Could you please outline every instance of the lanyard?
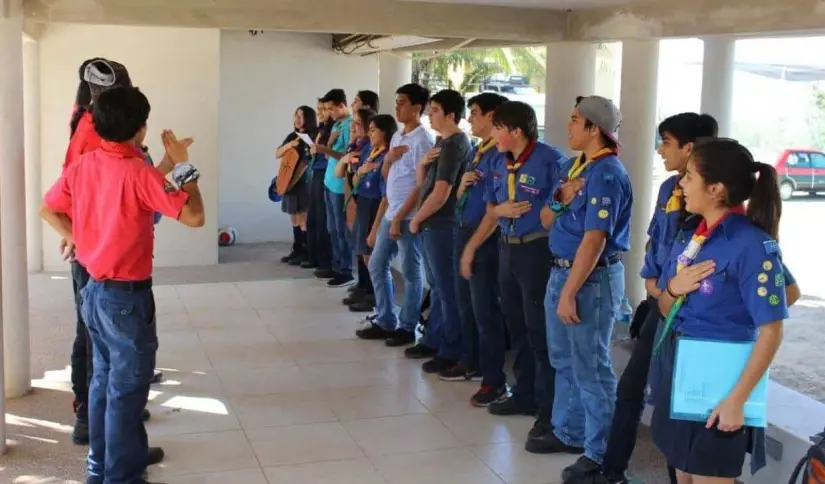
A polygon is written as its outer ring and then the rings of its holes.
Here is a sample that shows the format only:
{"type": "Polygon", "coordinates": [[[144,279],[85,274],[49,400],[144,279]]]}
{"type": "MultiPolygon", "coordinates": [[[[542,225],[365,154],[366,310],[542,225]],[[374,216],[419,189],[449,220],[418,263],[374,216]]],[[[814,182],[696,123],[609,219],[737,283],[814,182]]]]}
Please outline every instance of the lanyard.
{"type": "MultiPolygon", "coordinates": [[[[383,147],[377,147],[372,150],[368,158],[365,163],[369,163],[372,162],[380,156],[386,151],[386,148],[382,146],[383,147]]],[[[346,201],[344,205],[344,210],[345,210],[353,198],[353,197],[358,191],[360,187],[363,182],[365,177],[361,177],[358,181],[355,186],[351,191],[349,196],[346,201]]]]}
{"type": "Polygon", "coordinates": [[[506,162],[506,168],[508,172],[508,195],[509,201],[514,202],[516,201],[516,176],[518,171],[523,165],[532,153],[537,142],[531,142],[524,150],[517,159],[514,160],[508,156],[506,162]]]}
{"type": "MultiPolygon", "coordinates": [[[[482,157],[496,145],[495,139],[491,138],[479,146],[471,164],[471,169],[474,169],[479,163],[482,157]]],[[[469,198],[471,192],[475,185],[466,188],[456,207],[456,215],[460,215],[462,212],[469,198]]]]}
{"type": "MultiPolygon", "coordinates": [[[[677,259],[677,274],[694,262],[699,252],[703,245],[709,238],[714,229],[719,226],[724,219],[731,214],[744,214],[745,210],[742,205],[729,209],[714,225],[709,227],[704,219],[700,223],[690,241],[677,259]]],[[[684,303],[686,296],[683,295],[678,297],[671,307],[665,320],[665,324],[660,337],[654,348],[655,355],[670,333],[676,316],[682,307],[684,303]]]]}

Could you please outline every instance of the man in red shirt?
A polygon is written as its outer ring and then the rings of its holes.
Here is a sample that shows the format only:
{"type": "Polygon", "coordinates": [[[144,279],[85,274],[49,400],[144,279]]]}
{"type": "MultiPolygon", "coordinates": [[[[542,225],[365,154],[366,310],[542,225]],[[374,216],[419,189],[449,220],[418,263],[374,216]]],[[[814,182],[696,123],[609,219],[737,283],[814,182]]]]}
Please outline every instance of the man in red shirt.
{"type": "Polygon", "coordinates": [[[180,189],[169,183],[157,169],[146,164],[140,148],[145,137],[150,106],[145,96],[135,87],[118,87],[102,92],[94,104],[94,127],[103,140],[99,149],[83,155],[72,162],[45,196],[41,215],[64,239],[66,246],[89,272],[91,279],[81,293],[83,316],[93,341],[94,369],[89,395],[89,429],[88,484],[143,484],[148,458],[147,437],[141,414],[146,405],[158,346],[151,275],[154,239],[153,213],[158,212],[191,227],[201,227],[205,223],[203,202],[197,183],[198,171],[188,163],[187,142],[178,140],[171,131],[164,132],[162,138],[170,160],[176,165],[171,175],[180,189]]]}

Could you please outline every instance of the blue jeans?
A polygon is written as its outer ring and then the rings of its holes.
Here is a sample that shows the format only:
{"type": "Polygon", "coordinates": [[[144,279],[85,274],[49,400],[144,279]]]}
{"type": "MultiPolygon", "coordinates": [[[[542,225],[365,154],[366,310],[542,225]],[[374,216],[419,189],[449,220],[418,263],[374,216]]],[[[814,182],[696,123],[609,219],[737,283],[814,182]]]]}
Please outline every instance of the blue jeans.
{"type": "Polygon", "coordinates": [[[587,457],[601,465],[606,448],[615,406],[617,381],[612,368],[610,352],[610,341],[614,320],[624,296],[624,267],[621,262],[611,266],[596,268],[583,285],[576,296],[576,310],[581,323],[569,325],[564,324],[556,314],[561,293],[571,269],[553,268],[548,285],[545,302],[548,328],[547,334],[551,364],[556,370],[555,398],[552,415],[552,423],[555,435],[565,444],[573,446],[583,446],[587,457]]]}
{"type": "Polygon", "coordinates": [[[467,243],[475,231],[474,227],[463,226],[458,229],[455,243],[456,277],[456,295],[459,317],[461,321],[463,346],[462,363],[466,368],[480,371],[483,377],[482,385],[498,388],[506,384],[506,376],[503,370],[505,355],[505,323],[499,299],[498,265],[499,253],[499,233],[495,233],[476,251],[472,267],[472,278],[468,281],[460,276],[460,258],[467,243]]]}
{"type": "Polygon", "coordinates": [[[370,276],[375,290],[377,316],[375,322],[382,328],[388,331],[399,329],[414,333],[420,314],[420,310],[423,293],[422,256],[418,238],[409,231],[409,221],[403,221],[401,228],[402,237],[397,241],[390,239],[389,232],[391,221],[383,220],[376,238],[376,243],[369,261],[370,276]],[[403,250],[402,261],[402,276],[405,282],[402,307],[399,317],[394,313],[394,292],[390,264],[399,251],[399,246],[403,250]]]}
{"type": "Polygon", "coordinates": [[[158,346],[154,297],[151,289],[132,291],[107,287],[106,283],[90,280],[82,292],[83,303],[82,310],[93,344],[93,373],[89,393],[89,426],[90,448],[88,456],[88,484],[133,484],[141,481],[147,467],[148,439],[141,415],[146,405],[153,376],[158,346]]]}
{"type": "Polygon", "coordinates": [[[331,245],[332,265],[332,270],[338,274],[351,275],[352,271],[353,255],[349,239],[349,230],[346,224],[346,219],[344,211],[345,198],[343,194],[337,194],[325,188],[326,217],[327,229],[329,236],[331,245]]]}
{"type": "Polygon", "coordinates": [[[455,248],[456,226],[451,224],[423,227],[420,234],[425,254],[425,266],[428,284],[431,290],[433,307],[441,307],[440,317],[435,322],[433,317],[429,319],[424,344],[437,349],[439,357],[457,362],[461,360],[463,351],[462,340],[461,322],[459,317],[455,291],[456,277],[455,248]]]}

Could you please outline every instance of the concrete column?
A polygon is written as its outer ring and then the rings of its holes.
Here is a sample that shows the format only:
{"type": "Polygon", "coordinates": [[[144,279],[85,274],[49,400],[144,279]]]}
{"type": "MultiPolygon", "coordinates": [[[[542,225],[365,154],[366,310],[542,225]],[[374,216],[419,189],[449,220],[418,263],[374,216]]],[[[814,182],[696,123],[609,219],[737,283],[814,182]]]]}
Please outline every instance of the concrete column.
{"type": "Polygon", "coordinates": [[[42,202],[40,144],[40,78],[39,45],[36,40],[26,36],[23,43],[24,126],[25,144],[26,213],[26,223],[28,272],[38,272],[43,270],[42,223],[39,211],[42,202]]]}
{"type": "Polygon", "coordinates": [[[704,54],[701,105],[701,112],[712,115],[717,121],[719,125],[719,135],[725,137],[730,137],[732,132],[732,117],[733,87],[735,52],[735,38],[712,37],[704,39],[704,54]]]}
{"type": "Polygon", "coordinates": [[[2,301],[2,318],[4,358],[4,397],[10,398],[24,395],[30,388],[30,350],[28,316],[28,278],[26,248],[26,192],[24,142],[24,132],[22,40],[23,34],[22,0],[0,0],[0,115],[0,259],[2,278],[0,293],[2,301]]]}
{"type": "Polygon", "coordinates": [[[396,91],[400,86],[410,83],[412,79],[412,60],[397,57],[397,56],[385,53],[378,53],[379,73],[379,112],[383,114],[395,115],[395,95],[396,91]]]}
{"type": "Polygon", "coordinates": [[[625,260],[626,274],[626,294],[633,308],[645,297],[644,285],[639,273],[644,263],[644,250],[647,239],[646,232],[650,221],[654,190],[652,177],[655,145],[658,79],[659,40],[634,41],[623,42],[620,109],[624,118],[618,134],[622,143],[621,156],[632,180],[634,199],[633,203],[631,237],[631,251],[625,260]]]}
{"type": "Polygon", "coordinates": [[[575,104],[576,97],[594,94],[596,81],[596,70],[597,44],[593,43],[571,42],[558,42],[547,45],[547,62],[545,114],[545,141],[572,155],[568,145],[567,124],[575,104]]]}

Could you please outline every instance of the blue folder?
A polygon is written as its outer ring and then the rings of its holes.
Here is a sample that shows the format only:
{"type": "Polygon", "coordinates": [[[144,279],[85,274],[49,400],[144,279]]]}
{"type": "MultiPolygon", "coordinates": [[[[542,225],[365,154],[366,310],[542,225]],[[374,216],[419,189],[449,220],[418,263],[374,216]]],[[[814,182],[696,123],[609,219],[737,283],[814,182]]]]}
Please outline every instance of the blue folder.
{"type": "MultiPolygon", "coordinates": [[[[753,343],[714,341],[683,337],[678,340],[675,358],[671,404],[671,419],[705,422],[714,409],[731,391],[739,379],[753,348],[753,343]]],[[[768,373],[766,372],[754,389],[744,406],[744,420],[746,426],[764,428],[767,424],[768,373]]]]}

